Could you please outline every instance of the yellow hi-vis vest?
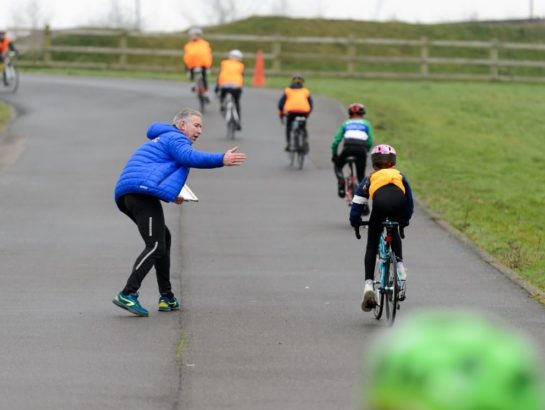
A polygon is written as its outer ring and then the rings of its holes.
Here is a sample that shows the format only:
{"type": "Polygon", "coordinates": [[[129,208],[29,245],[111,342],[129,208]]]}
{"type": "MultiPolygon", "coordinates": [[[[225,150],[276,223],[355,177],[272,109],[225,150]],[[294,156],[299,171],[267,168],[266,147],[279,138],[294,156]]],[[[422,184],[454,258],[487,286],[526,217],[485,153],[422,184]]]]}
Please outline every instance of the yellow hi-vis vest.
{"type": "Polygon", "coordinates": [[[284,106],[284,113],[294,112],[305,113],[309,113],[311,109],[308,99],[310,95],[310,91],[305,88],[286,88],[284,91],[286,98],[284,106]]]}
{"type": "Polygon", "coordinates": [[[398,187],[405,193],[405,188],[402,181],[402,176],[399,170],[392,168],[386,168],[373,172],[370,177],[370,181],[369,192],[370,198],[373,198],[374,193],[380,188],[386,185],[392,184],[398,187]]]}

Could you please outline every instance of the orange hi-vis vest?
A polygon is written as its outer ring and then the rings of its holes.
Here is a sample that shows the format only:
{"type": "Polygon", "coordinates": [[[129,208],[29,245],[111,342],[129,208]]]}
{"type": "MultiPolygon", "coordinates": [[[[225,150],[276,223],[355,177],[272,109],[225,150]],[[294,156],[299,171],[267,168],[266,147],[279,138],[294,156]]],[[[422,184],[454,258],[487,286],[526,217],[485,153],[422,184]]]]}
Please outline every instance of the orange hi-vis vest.
{"type": "Polygon", "coordinates": [[[286,100],[284,106],[284,113],[295,112],[305,113],[309,113],[311,109],[308,99],[310,95],[310,91],[305,88],[286,88],[284,92],[286,96],[286,100]]]}
{"type": "Polygon", "coordinates": [[[398,187],[405,193],[405,188],[402,181],[402,176],[399,170],[392,168],[385,168],[376,171],[370,175],[370,180],[369,193],[371,200],[375,192],[380,188],[386,185],[392,184],[398,187]]]}
{"type": "Polygon", "coordinates": [[[183,59],[185,64],[187,68],[192,69],[196,67],[204,67],[209,68],[212,64],[212,53],[210,45],[207,40],[201,39],[197,39],[188,42],[184,47],[184,54],[183,59]]]}
{"type": "Polygon", "coordinates": [[[226,59],[221,62],[221,66],[220,73],[218,79],[218,85],[221,87],[225,85],[235,86],[242,88],[243,84],[243,78],[244,64],[239,61],[231,59],[226,59]]]}
{"type": "Polygon", "coordinates": [[[11,42],[11,39],[6,35],[2,41],[0,43],[0,53],[5,53],[8,51],[10,42],[11,42]]]}

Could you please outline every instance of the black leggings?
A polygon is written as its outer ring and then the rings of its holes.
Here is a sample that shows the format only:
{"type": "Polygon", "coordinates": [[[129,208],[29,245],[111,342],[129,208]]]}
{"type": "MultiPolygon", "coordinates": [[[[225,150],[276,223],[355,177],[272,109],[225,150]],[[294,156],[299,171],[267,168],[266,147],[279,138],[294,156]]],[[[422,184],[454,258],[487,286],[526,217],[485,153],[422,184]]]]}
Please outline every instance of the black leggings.
{"type": "MultiPolygon", "coordinates": [[[[372,209],[369,221],[367,245],[365,256],[365,280],[373,279],[380,237],[383,230],[382,222],[387,218],[393,221],[400,222],[404,213],[406,198],[402,190],[394,185],[390,184],[380,188],[374,193],[372,205],[372,209]]],[[[392,249],[396,256],[398,261],[402,261],[402,245],[400,236],[398,230],[394,230],[392,240],[392,249]]]]}
{"type": "Polygon", "coordinates": [[[135,222],[141,236],[145,243],[145,248],[137,258],[135,262],[126,285],[123,290],[125,294],[138,292],[143,280],[152,267],[155,267],[159,291],[162,296],[173,297],[170,279],[170,257],[171,235],[165,224],[162,206],[159,199],[147,195],[135,194],[128,194],[121,197],[117,203],[119,209],[135,222]]]}

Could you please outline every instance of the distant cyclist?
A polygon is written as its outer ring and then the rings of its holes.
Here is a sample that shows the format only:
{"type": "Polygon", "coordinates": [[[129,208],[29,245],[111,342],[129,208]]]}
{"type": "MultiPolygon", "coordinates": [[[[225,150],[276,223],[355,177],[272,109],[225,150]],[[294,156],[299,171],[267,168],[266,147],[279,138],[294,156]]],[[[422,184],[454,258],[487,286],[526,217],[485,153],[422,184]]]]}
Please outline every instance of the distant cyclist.
{"type": "MultiPolygon", "coordinates": [[[[396,152],[394,148],[385,144],[374,147],[371,153],[371,158],[373,170],[370,175],[361,182],[353,199],[350,214],[350,224],[355,227],[361,222],[361,216],[369,214],[368,200],[372,198],[372,211],[369,219],[367,243],[365,257],[365,283],[361,305],[362,311],[370,311],[376,304],[375,294],[373,284],[378,245],[383,228],[382,223],[386,218],[399,223],[401,230],[408,225],[414,209],[412,193],[408,180],[395,168],[396,162],[396,152]]],[[[400,292],[400,300],[405,300],[405,290],[406,270],[403,264],[401,237],[397,229],[393,232],[392,247],[397,259],[397,270],[403,282],[400,292]]]]}
{"type": "Polygon", "coordinates": [[[336,134],[331,145],[332,153],[332,160],[338,183],[338,194],[341,198],[345,197],[345,179],[343,173],[343,167],[346,163],[347,157],[352,156],[356,158],[355,162],[358,182],[362,181],[365,175],[366,160],[368,151],[372,147],[374,138],[372,124],[364,117],[366,113],[365,106],[360,103],[353,103],[348,108],[349,119],[343,122],[336,134]],[[338,147],[341,142],[343,142],[343,148],[339,156],[337,155],[338,147]]]}
{"type": "Polygon", "coordinates": [[[515,329],[507,328],[492,319],[479,316],[477,312],[449,311],[431,311],[412,316],[391,331],[373,340],[364,358],[360,409],[369,410],[543,410],[545,405],[543,392],[544,380],[539,357],[533,345],[515,329]]]}
{"type": "Polygon", "coordinates": [[[191,81],[195,81],[195,68],[202,68],[202,73],[205,91],[205,98],[208,99],[208,86],[207,75],[213,61],[211,47],[209,42],[203,39],[203,30],[197,27],[193,27],[188,32],[190,39],[184,46],[184,51],[183,60],[187,70],[188,70],[191,81]]]}
{"type": "Polygon", "coordinates": [[[220,105],[223,112],[224,107],[223,103],[226,95],[231,94],[233,98],[240,122],[237,125],[237,129],[241,130],[240,119],[241,115],[240,104],[240,99],[242,92],[244,80],[244,65],[242,62],[243,55],[241,51],[236,49],[230,51],[227,59],[225,59],[221,62],[220,71],[217,81],[216,88],[216,93],[220,93],[220,105]]]}
{"type": "MultiPolygon", "coordinates": [[[[291,127],[295,117],[300,116],[308,117],[313,109],[313,102],[310,91],[306,88],[304,88],[304,78],[300,75],[294,75],[292,79],[289,87],[284,89],[284,92],[278,103],[279,114],[281,121],[284,121],[284,117],[286,117],[286,142],[287,142],[285,150],[289,150],[290,135],[291,127]]],[[[306,147],[308,151],[308,141],[305,141],[306,147]]]]}
{"type": "Polygon", "coordinates": [[[18,56],[18,52],[9,36],[7,34],[6,30],[1,28],[0,29],[0,61],[3,61],[5,56],[6,55],[11,52],[12,53],[18,56]]]}

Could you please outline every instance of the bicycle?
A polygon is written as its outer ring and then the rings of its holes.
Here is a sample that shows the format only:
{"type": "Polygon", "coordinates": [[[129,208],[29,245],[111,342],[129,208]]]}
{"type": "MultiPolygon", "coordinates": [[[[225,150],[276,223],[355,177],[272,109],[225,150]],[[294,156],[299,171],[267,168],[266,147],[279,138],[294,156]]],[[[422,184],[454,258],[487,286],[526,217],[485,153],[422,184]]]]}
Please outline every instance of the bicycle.
{"type": "Polygon", "coordinates": [[[351,207],[352,200],[358,187],[358,182],[355,173],[355,166],[356,156],[348,156],[346,159],[346,165],[348,168],[348,173],[345,179],[345,189],[347,205],[351,207]]]}
{"type": "MultiPolygon", "coordinates": [[[[375,274],[374,285],[375,295],[377,302],[373,310],[376,319],[380,320],[385,310],[387,323],[392,326],[395,320],[397,311],[400,309],[400,302],[404,299],[405,281],[400,278],[396,268],[396,257],[391,247],[393,230],[398,229],[399,223],[387,219],[381,224],[384,228],[380,239],[378,251],[379,261],[375,274]]],[[[357,239],[361,238],[359,226],[354,228],[357,239]]],[[[369,221],[362,221],[360,226],[367,226],[369,221]]],[[[402,228],[400,228],[400,236],[404,239],[404,233],[402,228]]]]}
{"type": "Polygon", "coordinates": [[[303,167],[305,155],[308,153],[308,140],[307,142],[308,134],[306,128],[306,124],[307,118],[303,116],[298,116],[294,118],[291,126],[289,147],[288,152],[290,163],[292,167],[296,164],[300,171],[303,167]]]}
{"type": "Polygon", "coordinates": [[[223,111],[227,129],[227,139],[235,139],[235,131],[239,129],[239,122],[240,120],[233,97],[231,93],[227,92],[224,99],[223,104],[223,111]]]}
{"type": "Polygon", "coordinates": [[[204,73],[202,67],[196,67],[192,69],[195,81],[193,88],[193,90],[197,98],[199,106],[200,112],[204,114],[206,105],[209,101],[206,95],[206,91],[204,79],[204,73]]]}
{"type": "Polygon", "coordinates": [[[3,56],[3,61],[0,61],[0,69],[2,73],[2,84],[9,92],[14,93],[16,92],[19,84],[19,75],[17,70],[11,58],[13,54],[12,53],[8,53],[3,56]]]}

